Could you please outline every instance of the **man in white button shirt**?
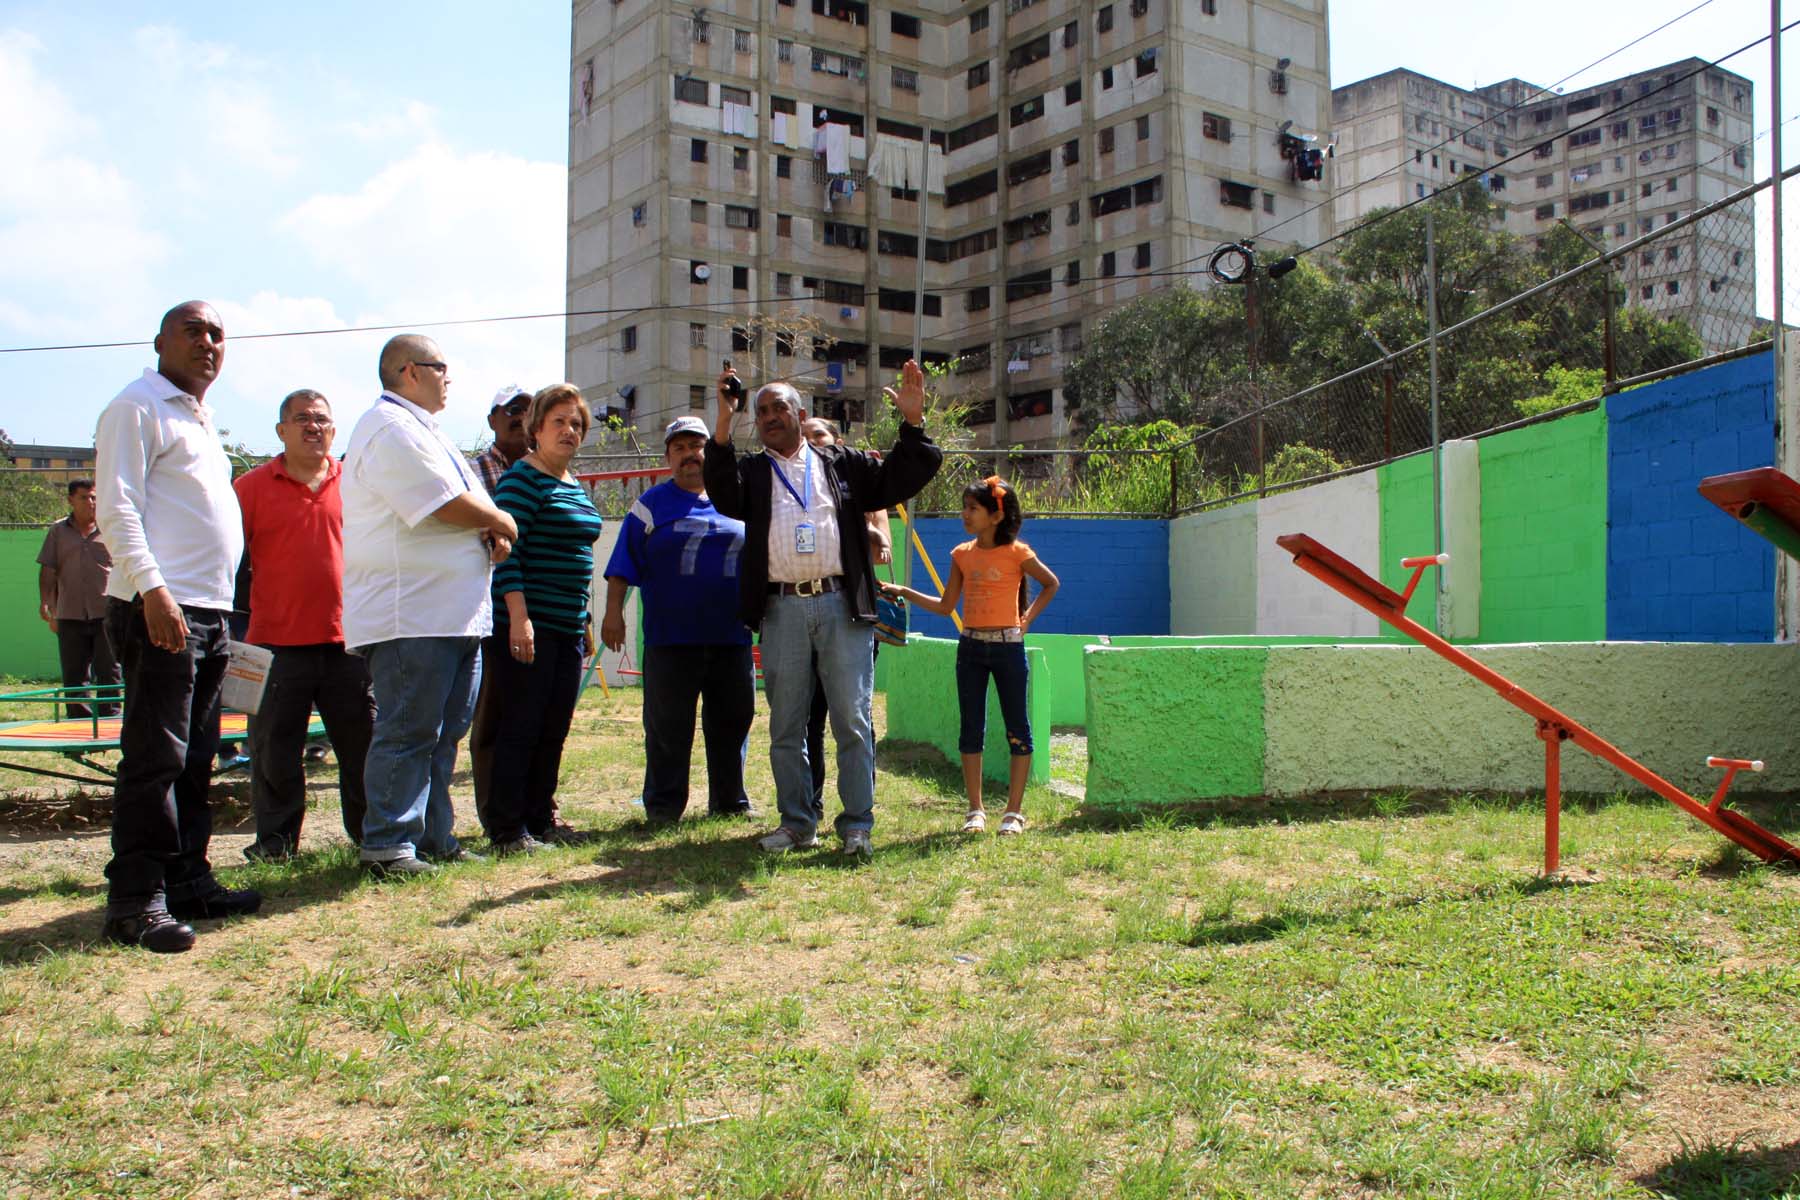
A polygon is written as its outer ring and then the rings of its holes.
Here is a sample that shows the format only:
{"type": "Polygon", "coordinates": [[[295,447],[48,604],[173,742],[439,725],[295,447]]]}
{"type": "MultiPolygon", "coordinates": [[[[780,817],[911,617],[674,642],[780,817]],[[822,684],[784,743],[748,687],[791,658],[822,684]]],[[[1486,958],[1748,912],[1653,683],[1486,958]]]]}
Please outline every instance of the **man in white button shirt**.
{"type": "Polygon", "coordinates": [[[159,363],[118,395],[101,414],[96,429],[97,520],[114,565],[107,584],[109,633],[123,669],[126,689],[112,820],[112,845],[104,935],[110,940],[166,954],[190,950],[196,937],[187,920],[254,913],[261,904],[258,892],[224,890],[206,859],[212,829],[208,793],[220,726],[220,692],[228,660],[227,625],[244,537],[230,467],[204,398],[223,365],[225,334],[218,314],[204,302],[189,301],[167,312],[154,343],[159,363]]]}
{"type": "Polygon", "coordinates": [[[389,340],[379,360],[382,395],[355,425],[343,464],[345,645],[367,656],[378,709],[365,770],[367,801],[361,857],[366,869],[380,877],[431,873],[431,862],[471,858],[453,835],[454,814],[448,789],[459,742],[470,725],[479,673],[478,644],[491,630],[490,565],[504,560],[518,534],[512,518],[498,509],[436,419],[447,403],[448,368],[435,341],[408,333],[389,340]]]}

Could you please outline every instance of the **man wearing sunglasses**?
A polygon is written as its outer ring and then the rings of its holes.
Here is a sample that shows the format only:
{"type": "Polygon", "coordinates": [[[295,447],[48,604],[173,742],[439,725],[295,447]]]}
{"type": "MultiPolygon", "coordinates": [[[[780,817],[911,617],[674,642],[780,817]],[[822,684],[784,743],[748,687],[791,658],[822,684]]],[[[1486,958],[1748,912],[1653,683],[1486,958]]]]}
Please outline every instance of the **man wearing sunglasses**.
{"type": "Polygon", "coordinates": [[[473,459],[473,463],[486,491],[491,495],[510,466],[528,452],[529,448],[524,422],[532,399],[531,394],[516,385],[506,385],[495,395],[487,419],[494,441],[488,449],[473,459]]]}

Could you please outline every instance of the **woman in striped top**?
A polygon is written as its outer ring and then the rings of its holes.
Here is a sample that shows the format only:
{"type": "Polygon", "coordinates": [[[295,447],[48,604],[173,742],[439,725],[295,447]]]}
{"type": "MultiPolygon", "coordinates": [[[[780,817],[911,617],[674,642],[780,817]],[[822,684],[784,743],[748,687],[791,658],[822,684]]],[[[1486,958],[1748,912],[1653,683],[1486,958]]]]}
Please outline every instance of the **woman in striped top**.
{"type": "Polygon", "coordinates": [[[569,464],[588,432],[592,416],[580,390],[561,382],[539,391],[532,399],[525,426],[532,449],[506,472],[494,494],[494,503],[514,519],[520,533],[509,558],[494,571],[495,636],[504,638],[510,654],[496,657],[499,706],[488,815],[489,830],[497,854],[528,853],[544,848],[541,840],[550,830],[562,751],[578,696],[588,621],[594,545],[602,522],[584,487],[569,473],[569,464]]]}

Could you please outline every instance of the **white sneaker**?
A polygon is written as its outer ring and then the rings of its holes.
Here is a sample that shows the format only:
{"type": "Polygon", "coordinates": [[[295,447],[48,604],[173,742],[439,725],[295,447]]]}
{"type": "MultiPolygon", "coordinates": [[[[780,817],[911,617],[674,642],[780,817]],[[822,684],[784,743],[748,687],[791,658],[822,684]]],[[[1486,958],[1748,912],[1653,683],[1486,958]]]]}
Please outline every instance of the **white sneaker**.
{"type": "Polygon", "coordinates": [[[770,853],[781,853],[797,849],[808,849],[817,847],[819,842],[816,832],[804,834],[797,830],[784,825],[759,839],[757,843],[760,850],[770,853]]]}
{"type": "Polygon", "coordinates": [[[843,837],[843,852],[846,857],[865,859],[872,857],[872,845],[869,830],[853,829],[846,832],[843,837]]]}

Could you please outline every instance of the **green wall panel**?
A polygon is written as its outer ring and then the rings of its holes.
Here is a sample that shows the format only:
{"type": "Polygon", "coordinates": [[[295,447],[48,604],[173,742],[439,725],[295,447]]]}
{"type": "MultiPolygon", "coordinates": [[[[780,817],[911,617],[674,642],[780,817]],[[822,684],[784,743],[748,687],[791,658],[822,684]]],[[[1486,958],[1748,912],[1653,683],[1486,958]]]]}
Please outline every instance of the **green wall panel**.
{"type": "Polygon", "coordinates": [[[1262,648],[1095,648],[1083,656],[1089,701],[1087,801],[1096,807],[1127,808],[1205,798],[1260,795],[1264,790],[1263,674],[1270,651],[1262,648]]]}
{"type": "MultiPolygon", "coordinates": [[[[1379,467],[1377,476],[1380,493],[1380,560],[1377,578],[1397,591],[1403,590],[1412,573],[1398,565],[1403,557],[1432,554],[1435,538],[1432,455],[1425,452],[1379,467]]],[[[1427,568],[1406,614],[1435,633],[1438,629],[1436,605],[1432,602],[1437,584],[1438,567],[1427,568]]],[[[1368,570],[1369,564],[1356,564],[1368,570]]]]}
{"type": "Polygon", "coordinates": [[[1480,440],[1482,577],[1479,635],[1482,642],[1596,641],[1605,637],[1606,525],[1607,462],[1605,416],[1597,410],[1480,440]]]}
{"type": "Polygon", "coordinates": [[[0,674],[26,679],[59,681],[60,671],[56,637],[38,617],[38,566],[35,558],[43,546],[44,529],[0,529],[0,674]]]}
{"type": "MultiPolygon", "coordinates": [[[[885,647],[879,661],[885,667],[887,682],[887,737],[927,744],[940,750],[952,764],[959,764],[960,712],[955,679],[956,641],[913,635],[905,648],[885,647]]],[[[1030,780],[1041,785],[1049,781],[1053,672],[1043,649],[1027,646],[1029,678],[1027,704],[1034,747],[1030,780]]],[[[1010,758],[997,698],[990,683],[983,755],[983,772],[988,779],[1004,781],[1008,776],[1010,758]]]]}

